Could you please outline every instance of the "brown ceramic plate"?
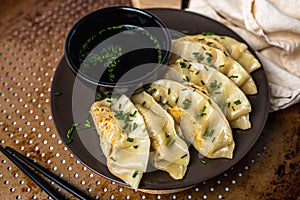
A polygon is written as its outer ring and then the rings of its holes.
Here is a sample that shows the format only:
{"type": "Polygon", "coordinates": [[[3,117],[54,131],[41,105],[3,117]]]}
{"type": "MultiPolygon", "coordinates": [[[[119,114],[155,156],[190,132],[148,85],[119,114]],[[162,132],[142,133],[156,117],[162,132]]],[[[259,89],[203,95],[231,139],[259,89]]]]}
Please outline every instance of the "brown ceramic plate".
{"type": "MultiPolygon", "coordinates": [[[[158,171],[148,172],[144,174],[140,184],[140,189],[161,191],[166,190],[176,190],[193,186],[218,175],[230,168],[246,155],[256,142],[262,131],[268,115],[269,101],[269,91],[267,81],[263,67],[251,74],[258,87],[258,94],[249,97],[253,110],[250,115],[250,119],[252,123],[252,128],[245,131],[237,130],[233,130],[234,138],[236,146],[232,160],[226,159],[206,159],[207,164],[201,163],[197,153],[192,146],[190,147],[191,159],[185,177],[181,180],[173,180],[166,172],[158,171]]],[[[84,124],[86,119],[89,115],[88,113],[90,106],[95,100],[95,89],[88,87],[80,82],[76,78],[67,65],[65,58],[63,57],[56,71],[53,81],[51,93],[51,103],[53,118],[58,132],[65,143],[67,143],[67,132],[73,123],[79,123],[84,124]],[[62,93],[58,96],[54,94],[62,93]]],[[[213,20],[197,14],[178,10],[166,9],[150,9],[149,11],[159,17],[166,25],[170,29],[181,31],[188,31],[189,35],[204,32],[214,32],[220,35],[225,35],[230,36],[240,41],[244,42],[238,35],[223,25],[213,20]]],[[[124,184],[124,182],[111,174],[108,170],[105,164],[105,158],[101,153],[98,136],[95,130],[89,129],[74,131],[72,136],[73,142],[67,146],[72,153],[89,168],[102,176],[119,183],[124,184]]]]}

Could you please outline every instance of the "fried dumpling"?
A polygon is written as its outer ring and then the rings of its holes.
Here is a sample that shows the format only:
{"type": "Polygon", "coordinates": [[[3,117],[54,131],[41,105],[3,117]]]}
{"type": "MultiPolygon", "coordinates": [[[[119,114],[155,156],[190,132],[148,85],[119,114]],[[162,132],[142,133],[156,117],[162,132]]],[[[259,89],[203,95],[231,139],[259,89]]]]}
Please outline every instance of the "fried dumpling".
{"type": "Polygon", "coordinates": [[[106,157],[107,162],[107,166],[110,172],[121,179],[135,189],[138,188],[139,183],[147,167],[149,157],[150,145],[150,141],[146,125],[143,118],[129,98],[123,95],[119,98],[107,98],[101,101],[98,101],[92,104],[90,111],[97,131],[100,137],[100,145],[103,152],[106,157]]]}
{"type": "Polygon", "coordinates": [[[236,40],[235,39],[228,36],[210,35],[211,36],[206,36],[213,39],[224,45],[224,46],[226,50],[232,58],[239,62],[247,71],[249,73],[250,73],[256,70],[261,67],[261,65],[254,55],[252,55],[248,49],[248,46],[245,44],[236,40]]]}
{"type": "Polygon", "coordinates": [[[188,61],[194,62],[198,62],[215,68],[222,73],[231,79],[237,86],[241,88],[244,93],[251,95],[257,93],[257,88],[252,78],[248,72],[236,61],[230,57],[227,53],[220,50],[207,45],[196,41],[188,37],[183,37],[185,38],[180,38],[172,41],[172,51],[173,53],[170,60],[170,63],[174,63],[180,57],[188,61]]]}
{"type": "Polygon", "coordinates": [[[153,166],[158,169],[168,172],[171,177],[177,180],[183,178],[187,169],[190,157],[188,147],[186,143],[177,135],[175,128],[175,124],[173,118],[154,100],[152,96],[144,91],[134,95],[131,99],[143,117],[147,126],[147,129],[150,135],[151,145],[153,150],[150,154],[150,160],[153,166]]]}
{"type": "MultiPolygon", "coordinates": [[[[251,111],[251,105],[248,99],[244,93],[227,77],[221,73],[217,70],[213,68],[199,63],[187,62],[180,58],[175,64],[171,64],[170,67],[165,76],[165,78],[184,83],[191,86],[195,88],[194,84],[203,88],[207,91],[209,95],[217,104],[221,109],[231,125],[231,121],[235,124],[234,128],[239,128],[244,130],[250,128],[252,123],[248,122],[241,123],[233,122],[243,116],[248,115],[251,111]]],[[[250,119],[249,118],[242,118],[245,120],[250,119]]],[[[242,120],[240,118],[239,122],[242,120]]]]}
{"type": "Polygon", "coordinates": [[[177,124],[179,124],[185,139],[193,144],[196,150],[201,154],[209,158],[232,158],[235,144],[232,135],[232,131],[228,122],[224,115],[216,103],[203,93],[196,92],[193,88],[171,80],[164,79],[153,82],[147,90],[147,92],[153,96],[155,100],[161,104],[172,116],[177,124]]]}
{"type": "Polygon", "coordinates": [[[203,44],[207,44],[207,45],[220,50],[228,54],[235,60],[249,73],[250,73],[256,70],[261,67],[261,65],[254,55],[252,55],[248,49],[247,45],[232,38],[228,36],[210,35],[204,35],[200,34],[196,35],[191,35],[187,37],[203,44]]]}

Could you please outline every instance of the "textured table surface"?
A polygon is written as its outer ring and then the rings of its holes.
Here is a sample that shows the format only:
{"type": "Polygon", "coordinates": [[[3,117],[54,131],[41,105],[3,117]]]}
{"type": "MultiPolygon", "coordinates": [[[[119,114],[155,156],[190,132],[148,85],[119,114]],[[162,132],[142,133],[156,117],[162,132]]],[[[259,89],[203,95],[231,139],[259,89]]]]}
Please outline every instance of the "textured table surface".
{"type": "MultiPolygon", "coordinates": [[[[252,150],[235,166],[224,173],[191,189],[177,193],[164,195],[148,194],[130,189],[105,179],[91,171],[73,156],[64,145],[55,129],[50,108],[50,94],[52,79],[58,64],[64,52],[63,47],[66,35],[73,24],[83,16],[99,8],[116,5],[131,5],[128,0],[102,0],[94,1],[76,0],[72,1],[20,0],[13,1],[3,0],[0,10],[0,142],[2,146],[9,146],[36,160],[48,169],[61,177],[96,199],[299,199],[300,193],[300,104],[278,112],[270,114],[264,131],[252,150]]],[[[47,194],[40,189],[4,156],[0,153],[0,199],[47,199],[47,194]]],[[[52,185],[59,190],[58,186],[52,185]]]]}

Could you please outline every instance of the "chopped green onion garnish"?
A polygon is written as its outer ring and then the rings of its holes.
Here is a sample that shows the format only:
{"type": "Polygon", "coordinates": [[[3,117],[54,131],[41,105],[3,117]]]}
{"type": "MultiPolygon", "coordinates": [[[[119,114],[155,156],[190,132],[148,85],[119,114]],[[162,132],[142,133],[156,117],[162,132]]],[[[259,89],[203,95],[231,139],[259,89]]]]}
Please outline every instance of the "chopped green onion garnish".
{"type": "Polygon", "coordinates": [[[212,140],[212,144],[215,140],[215,136],[212,140]]]}
{"type": "Polygon", "coordinates": [[[238,78],[238,76],[237,75],[233,75],[228,78],[238,78]]]}
{"type": "Polygon", "coordinates": [[[151,89],[149,92],[151,95],[158,90],[155,88],[151,89]]]}
{"type": "Polygon", "coordinates": [[[54,96],[60,96],[62,93],[63,92],[54,92],[54,96]]]}
{"type": "Polygon", "coordinates": [[[173,108],[173,106],[168,103],[170,102],[166,102],[165,105],[167,105],[171,108],[173,108]]]}
{"type": "Polygon", "coordinates": [[[127,140],[129,142],[133,142],[134,140],[134,138],[132,138],[128,137],[127,140]]]}
{"type": "Polygon", "coordinates": [[[215,33],[213,32],[202,32],[202,35],[207,36],[215,35],[215,33]]]}
{"type": "Polygon", "coordinates": [[[189,79],[187,75],[184,79],[183,77],[183,81],[189,82],[189,79]]]}
{"type": "Polygon", "coordinates": [[[114,98],[119,99],[120,97],[120,95],[115,93],[113,93],[112,95],[111,93],[111,98],[114,98]]]}
{"type": "Polygon", "coordinates": [[[183,62],[178,63],[180,64],[181,68],[186,68],[186,64],[187,63],[183,62]]]}
{"type": "Polygon", "coordinates": [[[223,104],[223,108],[225,108],[227,104],[226,100],[223,104]]]}
{"type": "Polygon", "coordinates": [[[137,127],[137,124],[135,122],[133,125],[133,129],[134,131],[137,127]]]}
{"type": "Polygon", "coordinates": [[[175,142],[177,140],[173,139],[167,144],[168,147],[172,146],[175,142]]]}
{"type": "Polygon", "coordinates": [[[209,52],[205,52],[205,53],[208,57],[212,57],[212,56],[209,52]]]}
{"type": "Polygon", "coordinates": [[[206,110],[206,106],[204,106],[201,111],[201,113],[197,116],[202,117],[206,115],[205,110],[206,110]]]}
{"type": "Polygon", "coordinates": [[[91,128],[91,123],[87,118],[84,125],[85,128],[91,128]]]}
{"type": "Polygon", "coordinates": [[[206,52],[204,53],[208,56],[207,57],[206,59],[209,64],[212,60],[212,55],[210,53],[206,52]]]}
{"type": "Polygon", "coordinates": [[[193,52],[193,54],[196,60],[197,59],[198,61],[202,61],[204,58],[204,56],[197,52],[193,52]]]}
{"type": "Polygon", "coordinates": [[[159,103],[162,103],[162,96],[160,96],[159,99],[159,103]]]}
{"type": "Polygon", "coordinates": [[[236,100],[235,102],[234,100],[234,104],[238,105],[242,103],[241,102],[240,100],[236,100]]]}
{"type": "Polygon", "coordinates": [[[77,123],[73,123],[71,127],[71,128],[68,129],[67,134],[66,136],[68,140],[67,143],[68,144],[69,144],[73,141],[71,137],[73,132],[75,128],[76,127],[80,125],[77,123]]]}
{"type": "Polygon", "coordinates": [[[188,154],[184,154],[181,158],[182,159],[186,157],[187,155],[188,154]]]}
{"type": "Polygon", "coordinates": [[[79,123],[76,123],[72,124],[72,126],[76,127],[80,125],[79,123]]]}
{"type": "Polygon", "coordinates": [[[99,153],[100,156],[105,156],[103,152],[101,150],[99,153]]]}
{"type": "Polygon", "coordinates": [[[208,65],[212,68],[217,69],[215,65],[213,64],[208,65]]]}
{"type": "Polygon", "coordinates": [[[72,127],[68,129],[66,137],[68,138],[66,139],[70,139],[73,131],[74,130],[74,126],[70,126],[72,127]]]}
{"type": "Polygon", "coordinates": [[[188,99],[185,99],[183,103],[184,105],[184,109],[188,109],[190,106],[192,101],[188,99]]]}
{"type": "Polygon", "coordinates": [[[209,104],[211,105],[212,103],[210,99],[208,99],[209,104]]]}
{"type": "Polygon", "coordinates": [[[202,159],[203,160],[200,160],[202,164],[207,164],[207,162],[206,161],[202,159]]]}
{"type": "Polygon", "coordinates": [[[71,139],[70,139],[65,143],[68,145],[72,143],[73,141],[72,137],[71,139]]]}
{"type": "MultiPolygon", "coordinates": [[[[210,63],[211,63],[212,59],[212,57],[207,57],[207,62],[210,63]]],[[[214,68],[215,68],[215,67],[214,66],[214,68]]]]}
{"type": "Polygon", "coordinates": [[[201,113],[197,116],[202,117],[206,115],[206,113],[201,113]]]}
{"type": "Polygon", "coordinates": [[[138,148],[138,145],[134,145],[133,148],[136,149],[138,148]]]}
{"type": "Polygon", "coordinates": [[[112,92],[109,92],[106,94],[107,98],[111,99],[112,97],[112,92]]]}
{"type": "Polygon", "coordinates": [[[210,83],[210,90],[213,91],[219,89],[221,87],[222,83],[218,83],[216,79],[215,81],[210,83]]]}
{"type": "Polygon", "coordinates": [[[171,92],[170,88],[169,87],[168,90],[168,96],[171,92]]]}
{"type": "Polygon", "coordinates": [[[98,94],[97,92],[96,100],[98,101],[103,100],[103,95],[99,92],[98,94]]]}
{"type": "Polygon", "coordinates": [[[146,125],[143,130],[144,133],[147,129],[146,125]]]}
{"type": "Polygon", "coordinates": [[[129,127],[129,131],[132,131],[132,124],[130,124],[129,127]]]}
{"type": "Polygon", "coordinates": [[[179,99],[179,97],[177,97],[175,101],[175,104],[177,104],[179,99]]]}
{"type": "Polygon", "coordinates": [[[125,123],[122,128],[124,130],[130,125],[127,123],[125,123]]]}
{"type": "Polygon", "coordinates": [[[235,111],[234,105],[233,107],[232,105],[232,110],[235,111]]]}
{"type": "Polygon", "coordinates": [[[135,171],[132,176],[134,178],[138,175],[138,171],[135,171]]]}
{"type": "Polygon", "coordinates": [[[214,131],[214,129],[209,130],[211,131],[207,130],[205,131],[204,136],[208,136],[209,137],[213,135],[214,131]]]}
{"type": "Polygon", "coordinates": [[[117,161],[112,157],[110,157],[111,160],[115,162],[117,161]]]}
{"type": "Polygon", "coordinates": [[[137,111],[136,109],[133,114],[130,114],[130,117],[134,117],[136,115],[137,111]]]}

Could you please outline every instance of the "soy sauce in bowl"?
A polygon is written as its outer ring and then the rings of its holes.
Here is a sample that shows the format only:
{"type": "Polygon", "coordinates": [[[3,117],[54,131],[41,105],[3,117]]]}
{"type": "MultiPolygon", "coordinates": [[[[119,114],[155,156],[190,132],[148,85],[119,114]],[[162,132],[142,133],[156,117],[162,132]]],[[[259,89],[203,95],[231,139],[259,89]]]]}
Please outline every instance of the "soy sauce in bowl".
{"type": "Polygon", "coordinates": [[[115,26],[99,31],[99,33],[88,39],[81,48],[80,59],[81,64],[80,69],[83,73],[87,75],[96,82],[100,77],[101,82],[116,83],[121,79],[123,83],[133,81],[150,73],[156,68],[156,64],[162,63],[162,50],[156,38],[144,28],[130,25],[122,25],[120,26],[115,26]]]}
{"type": "Polygon", "coordinates": [[[150,77],[158,70],[161,65],[166,63],[169,57],[171,46],[171,40],[168,32],[163,23],[154,16],[144,11],[138,9],[126,7],[112,7],[99,10],[86,16],[77,23],[71,30],[67,38],[66,46],[66,57],[69,65],[73,72],[85,81],[96,85],[108,87],[120,87],[133,85],[137,84],[150,77]]]}

